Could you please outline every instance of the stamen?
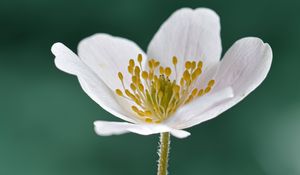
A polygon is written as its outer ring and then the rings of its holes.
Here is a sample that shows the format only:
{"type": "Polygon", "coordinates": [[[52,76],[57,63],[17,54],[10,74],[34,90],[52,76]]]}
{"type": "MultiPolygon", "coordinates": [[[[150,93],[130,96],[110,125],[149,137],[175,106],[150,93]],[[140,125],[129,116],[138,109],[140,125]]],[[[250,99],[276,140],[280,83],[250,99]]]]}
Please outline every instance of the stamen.
{"type": "Polygon", "coordinates": [[[123,74],[119,71],[118,76],[120,80],[124,91],[116,88],[115,93],[119,96],[136,103],[131,108],[139,117],[147,123],[159,123],[170,116],[181,106],[192,101],[194,99],[209,93],[215,84],[215,80],[210,80],[206,87],[200,88],[195,87],[195,86],[202,72],[203,61],[186,61],[184,64],[184,70],[179,82],[177,82],[177,66],[178,60],[176,56],[171,59],[174,66],[175,77],[174,81],[169,79],[172,73],[171,67],[165,67],[159,66],[160,62],[154,59],[149,59],[148,64],[149,68],[148,71],[142,69],[142,63],[143,59],[142,54],[138,54],[137,59],[138,64],[137,65],[133,59],[128,60],[128,72],[131,77],[130,88],[128,89],[125,87],[123,74]]]}
{"type": "Polygon", "coordinates": [[[135,68],[135,74],[138,78],[140,75],[140,69],[137,65],[135,68]]]}
{"type": "Polygon", "coordinates": [[[203,89],[200,89],[197,96],[202,96],[204,91],[203,89]]]}
{"type": "Polygon", "coordinates": [[[196,88],[194,89],[193,90],[191,94],[193,95],[191,96],[196,96],[197,94],[198,89],[196,88]]]}
{"type": "Polygon", "coordinates": [[[207,86],[204,92],[207,93],[211,91],[211,87],[208,86],[208,88],[207,86]]]}
{"type": "Polygon", "coordinates": [[[155,62],[154,66],[157,67],[161,64],[160,63],[158,60],[157,62],[155,62]]]}
{"type": "Polygon", "coordinates": [[[203,63],[202,61],[199,61],[197,65],[198,68],[202,69],[203,63]]]}
{"type": "Polygon", "coordinates": [[[171,68],[170,67],[166,67],[164,73],[165,71],[165,73],[168,78],[171,74],[171,68]]]}
{"type": "Polygon", "coordinates": [[[128,71],[131,75],[133,72],[133,66],[128,66],[128,71]]]}
{"type": "Polygon", "coordinates": [[[133,59],[130,59],[129,61],[129,65],[130,67],[134,67],[135,65],[135,63],[133,59]]]}
{"type": "Polygon", "coordinates": [[[125,90],[125,87],[123,79],[123,74],[120,72],[118,72],[118,76],[122,84],[123,89],[125,90]]]}
{"type": "Polygon", "coordinates": [[[120,73],[119,71],[118,76],[121,81],[123,81],[123,76],[121,72],[120,73]]]}
{"type": "Polygon", "coordinates": [[[138,62],[141,63],[143,58],[142,59],[142,54],[138,54],[138,62]]]}
{"type": "Polygon", "coordinates": [[[173,56],[172,60],[173,66],[174,64],[175,74],[175,78],[176,76],[175,81],[177,81],[177,65],[176,67],[178,60],[176,56],[173,56]]]}
{"type": "Polygon", "coordinates": [[[149,79],[148,78],[148,72],[144,71],[142,73],[142,78],[145,80],[149,79]]]}
{"type": "Polygon", "coordinates": [[[209,87],[211,87],[215,84],[215,80],[210,80],[208,84],[209,87]]]}
{"type": "Polygon", "coordinates": [[[187,82],[189,82],[190,78],[190,74],[187,69],[186,71],[185,69],[183,76],[184,80],[187,82]]]}
{"type": "Polygon", "coordinates": [[[152,118],[147,118],[146,117],[145,122],[150,123],[152,123],[153,119],[152,121],[152,118]]]}
{"type": "Polygon", "coordinates": [[[176,67],[178,60],[176,56],[173,56],[172,61],[173,65],[175,65],[176,67]]]}
{"type": "Polygon", "coordinates": [[[149,62],[148,60],[148,63],[150,70],[153,69],[153,63],[151,59],[149,62]]]}
{"type": "Polygon", "coordinates": [[[196,62],[194,60],[191,64],[191,70],[194,70],[196,67],[196,62]]]}
{"type": "Polygon", "coordinates": [[[136,87],[132,82],[130,85],[130,88],[134,91],[136,91],[136,87]]]}
{"type": "Polygon", "coordinates": [[[165,71],[163,67],[161,66],[159,69],[159,71],[161,75],[164,74],[165,71]]]}
{"type": "Polygon", "coordinates": [[[185,64],[185,68],[188,69],[190,69],[192,65],[190,61],[187,61],[185,64]]]}
{"type": "Polygon", "coordinates": [[[144,86],[142,84],[138,84],[140,85],[138,86],[140,91],[143,92],[144,92],[144,86]]]}
{"type": "Polygon", "coordinates": [[[115,91],[117,95],[122,96],[123,96],[123,94],[121,90],[120,89],[116,89],[116,91],[115,91]]]}

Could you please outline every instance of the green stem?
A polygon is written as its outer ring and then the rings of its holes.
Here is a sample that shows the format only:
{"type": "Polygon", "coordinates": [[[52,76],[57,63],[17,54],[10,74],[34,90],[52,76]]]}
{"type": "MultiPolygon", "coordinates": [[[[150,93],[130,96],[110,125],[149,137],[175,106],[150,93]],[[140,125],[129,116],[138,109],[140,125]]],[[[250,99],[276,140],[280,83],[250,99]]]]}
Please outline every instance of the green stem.
{"type": "Polygon", "coordinates": [[[167,169],[168,167],[168,159],[170,143],[170,133],[166,132],[165,133],[161,133],[160,138],[159,148],[158,155],[159,153],[158,168],[157,175],[167,175],[168,173],[167,169]]]}

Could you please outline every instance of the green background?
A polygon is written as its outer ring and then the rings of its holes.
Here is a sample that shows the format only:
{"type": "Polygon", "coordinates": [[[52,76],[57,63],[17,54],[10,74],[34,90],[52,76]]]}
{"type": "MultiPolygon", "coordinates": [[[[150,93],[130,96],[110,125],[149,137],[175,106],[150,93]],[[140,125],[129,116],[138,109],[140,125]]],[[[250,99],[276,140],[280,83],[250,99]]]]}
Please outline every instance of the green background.
{"type": "Polygon", "coordinates": [[[77,44],[81,39],[98,32],[107,33],[131,39],[145,49],[157,29],[170,14],[181,7],[208,7],[213,9],[221,16],[223,52],[227,50],[235,40],[247,36],[257,36],[270,44],[273,50],[274,56],[271,71],[263,84],[243,101],[217,118],[189,129],[192,135],[186,139],[172,139],[171,158],[169,172],[174,175],[300,175],[300,82],[299,75],[300,59],[299,55],[300,27],[300,0],[294,0],[217,0],[125,0],[111,0],[107,1],[93,0],[78,1],[70,0],[36,0],[18,1],[0,0],[0,175],[118,175],[122,174],[131,175],[135,174],[152,175],[156,174],[157,147],[158,135],[146,136],[131,134],[108,137],[98,137],[93,130],[93,120],[118,120],[103,110],[82,91],[76,78],[62,72],[55,68],[50,48],[54,42],[61,41],[75,51],[77,44]]]}

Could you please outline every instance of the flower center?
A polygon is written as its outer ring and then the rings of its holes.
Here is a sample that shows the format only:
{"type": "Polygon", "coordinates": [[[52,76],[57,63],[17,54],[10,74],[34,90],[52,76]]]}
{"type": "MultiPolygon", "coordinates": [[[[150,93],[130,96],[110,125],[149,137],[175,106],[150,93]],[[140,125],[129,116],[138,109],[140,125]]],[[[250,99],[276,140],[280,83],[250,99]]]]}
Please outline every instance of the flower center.
{"type": "Polygon", "coordinates": [[[205,88],[201,89],[194,86],[202,72],[203,61],[185,61],[185,69],[181,78],[177,81],[177,64],[178,60],[175,55],[172,60],[175,74],[175,80],[169,80],[173,70],[169,67],[164,67],[160,66],[160,62],[154,59],[149,59],[148,64],[149,70],[143,70],[142,64],[142,56],[140,53],[137,58],[137,64],[133,59],[129,59],[128,72],[131,76],[131,80],[130,87],[125,87],[123,78],[123,74],[119,71],[118,76],[122,84],[123,90],[118,89],[114,90],[117,95],[125,98],[136,104],[130,107],[138,116],[148,123],[159,123],[170,116],[181,106],[190,102],[194,99],[210,92],[215,82],[214,80],[210,80],[205,88]]]}

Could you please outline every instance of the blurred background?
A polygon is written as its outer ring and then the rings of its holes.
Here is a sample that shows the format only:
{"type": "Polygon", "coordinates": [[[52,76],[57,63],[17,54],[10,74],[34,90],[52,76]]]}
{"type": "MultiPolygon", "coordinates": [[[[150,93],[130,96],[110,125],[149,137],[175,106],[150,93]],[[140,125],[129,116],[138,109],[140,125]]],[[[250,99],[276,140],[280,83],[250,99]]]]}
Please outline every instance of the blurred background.
{"type": "Polygon", "coordinates": [[[271,71],[261,86],[240,103],[215,119],[189,129],[191,136],[182,140],[173,138],[171,148],[170,174],[177,175],[300,175],[300,84],[299,73],[300,59],[299,55],[300,27],[300,0],[225,0],[192,0],[188,1],[178,0],[131,0],[121,1],[87,0],[83,1],[59,0],[30,0],[22,1],[0,0],[0,175],[68,175],[113,175],[156,174],[157,147],[158,135],[146,136],[131,134],[108,137],[98,137],[93,130],[93,120],[119,120],[103,110],[82,91],[76,78],[62,72],[55,68],[50,48],[54,42],[61,41],[75,51],[80,40],[95,33],[106,33],[131,39],[145,49],[157,29],[168,16],[177,9],[184,7],[208,7],[213,9],[221,16],[223,52],[227,50],[235,40],[247,36],[258,36],[271,45],[274,55],[271,71]]]}

